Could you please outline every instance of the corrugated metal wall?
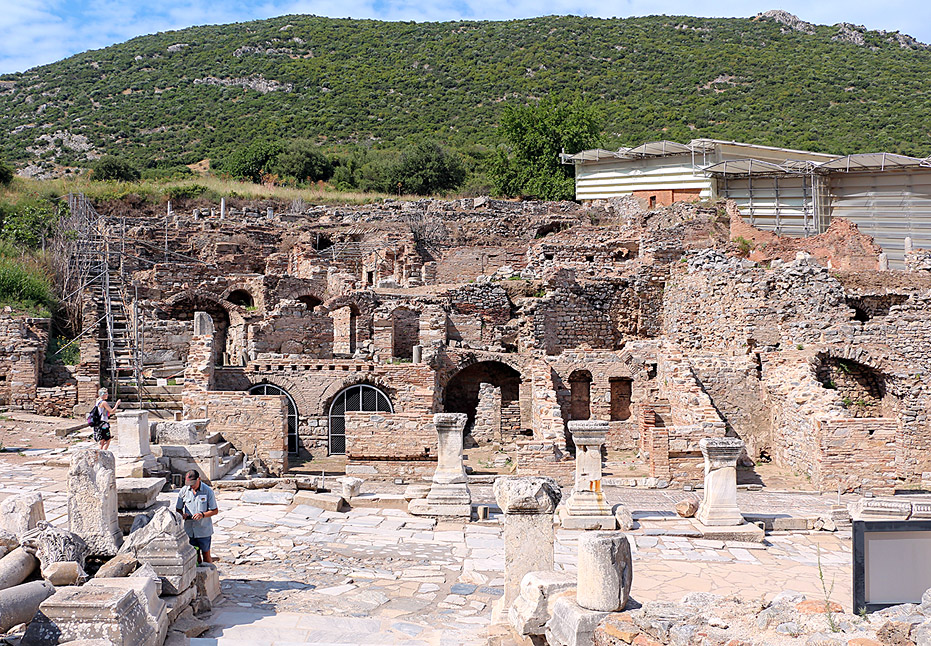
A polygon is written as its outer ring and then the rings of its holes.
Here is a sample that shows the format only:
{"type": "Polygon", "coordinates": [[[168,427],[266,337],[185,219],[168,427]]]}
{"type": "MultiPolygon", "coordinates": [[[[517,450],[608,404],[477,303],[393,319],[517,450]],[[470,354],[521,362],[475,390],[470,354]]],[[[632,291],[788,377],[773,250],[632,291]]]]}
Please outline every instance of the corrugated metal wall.
{"type": "Polygon", "coordinates": [[[595,163],[588,163],[576,166],[576,199],[581,200],[603,199],[628,195],[637,190],[700,189],[702,199],[711,199],[713,179],[706,177],[699,171],[693,169],[690,156],[678,156],[674,158],[648,158],[640,160],[619,160],[615,162],[595,163]]]}
{"type": "Polygon", "coordinates": [[[787,176],[783,177],[761,177],[734,179],[718,179],[718,189],[721,196],[735,201],[742,215],[754,226],[783,235],[801,237],[818,234],[818,224],[815,214],[812,185],[810,176],[787,176]]]}
{"type": "Polygon", "coordinates": [[[845,217],[858,225],[861,232],[871,235],[889,256],[891,267],[903,268],[904,246],[904,237],[911,236],[915,247],[931,249],[931,169],[915,169],[917,170],[862,173],[839,173],[830,175],[831,217],[845,217]]]}

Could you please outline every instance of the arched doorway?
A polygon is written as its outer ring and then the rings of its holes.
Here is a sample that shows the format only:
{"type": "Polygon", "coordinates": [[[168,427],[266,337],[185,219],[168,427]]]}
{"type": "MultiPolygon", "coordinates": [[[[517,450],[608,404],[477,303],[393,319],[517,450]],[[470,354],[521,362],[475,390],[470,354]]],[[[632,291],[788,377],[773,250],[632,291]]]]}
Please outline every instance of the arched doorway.
{"type": "Polygon", "coordinates": [[[227,297],[227,301],[235,305],[245,308],[250,308],[254,307],[254,300],[251,294],[246,289],[238,289],[231,292],[227,297]]]}
{"type": "Polygon", "coordinates": [[[384,412],[393,413],[393,407],[389,398],[384,392],[377,388],[368,384],[357,384],[344,389],[336,395],[330,405],[328,416],[328,452],[332,455],[341,455],[346,453],[345,420],[345,413],[358,411],[367,412],[384,412]]]}
{"type": "Polygon", "coordinates": [[[287,391],[273,384],[267,383],[261,383],[253,386],[248,390],[249,394],[258,395],[283,395],[287,398],[288,418],[288,452],[292,454],[299,454],[298,423],[298,411],[294,400],[287,391]]]}
{"type": "Polygon", "coordinates": [[[570,420],[588,420],[591,414],[590,409],[592,374],[587,370],[576,370],[569,376],[570,394],[570,420]]]}
{"type": "Polygon", "coordinates": [[[470,434],[474,425],[476,413],[479,403],[479,393],[482,382],[500,388],[501,395],[501,435],[518,434],[522,428],[519,402],[521,377],[520,373],[509,365],[496,361],[482,361],[467,366],[454,375],[446,385],[444,401],[444,411],[451,413],[465,413],[468,417],[466,434],[470,434]]]}
{"type": "Polygon", "coordinates": [[[393,343],[393,358],[412,361],[414,346],[419,344],[419,313],[404,307],[399,307],[392,312],[391,316],[393,333],[392,337],[393,343]]]}

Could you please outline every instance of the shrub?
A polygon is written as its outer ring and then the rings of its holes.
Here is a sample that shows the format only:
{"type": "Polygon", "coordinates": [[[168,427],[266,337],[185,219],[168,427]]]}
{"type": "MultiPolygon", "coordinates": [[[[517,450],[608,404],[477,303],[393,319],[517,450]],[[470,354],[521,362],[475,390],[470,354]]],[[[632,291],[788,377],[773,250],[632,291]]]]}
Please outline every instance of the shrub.
{"type": "Polygon", "coordinates": [[[40,199],[33,199],[14,203],[0,203],[0,219],[2,219],[2,237],[14,243],[33,249],[40,246],[41,242],[51,234],[58,219],[66,207],[64,203],[40,199]]]}
{"type": "Polygon", "coordinates": [[[1,160],[0,161],[0,185],[8,185],[11,183],[14,176],[14,169],[9,165],[1,160]]]}
{"type": "Polygon", "coordinates": [[[71,340],[63,337],[51,337],[46,352],[46,362],[52,363],[56,361],[60,361],[66,365],[76,365],[80,363],[80,343],[75,343],[69,344],[71,340]]]}
{"type": "Polygon", "coordinates": [[[92,167],[92,180],[107,181],[111,180],[132,182],[140,179],[140,173],[138,169],[127,161],[114,156],[103,156],[92,167]]]}
{"type": "Polygon", "coordinates": [[[257,183],[261,182],[263,175],[267,174],[272,163],[283,150],[280,144],[262,141],[256,141],[244,148],[237,150],[223,163],[222,168],[234,178],[248,180],[257,183]]]}
{"type": "Polygon", "coordinates": [[[31,267],[21,259],[5,257],[0,259],[0,303],[18,308],[37,310],[38,314],[48,316],[48,311],[54,302],[51,285],[47,275],[37,267],[31,267]]]}
{"type": "Polygon", "coordinates": [[[305,140],[300,140],[289,143],[282,149],[271,163],[271,171],[282,177],[293,178],[299,182],[312,182],[329,180],[333,176],[334,168],[332,163],[312,142],[305,140]]]}
{"type": "Polygon", "coordinates": [[[194,176],[194,173],[188,166],[181,165],[164,168],[151,168],[143,170],[141,174],[142,179],[161,180],[184,179],[194,176]]]}
{"type": "Polygon", "coordinates": [[[168,198],[173,200],[192,199],[199,197],[212,196],[214,192],[209,187],[198,184],[188,184],[186,185],[170,186],[165,191],[168,198]]]}
{"type": "Polygon", "coordinates": [[[466,176],[466,170],[458,154],[447,149],[434,142],[421,142],[405,151],[395,163],[390,165],[387,177],[391,186],[400,192],[421,195],[429,195],[451,191],[461,186],[466,176]]]}

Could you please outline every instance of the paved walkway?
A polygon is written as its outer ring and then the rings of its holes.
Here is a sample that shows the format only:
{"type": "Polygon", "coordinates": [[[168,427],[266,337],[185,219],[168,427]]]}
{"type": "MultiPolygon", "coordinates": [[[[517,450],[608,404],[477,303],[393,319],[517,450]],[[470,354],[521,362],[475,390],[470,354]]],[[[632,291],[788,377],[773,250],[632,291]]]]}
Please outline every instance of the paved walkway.
{"type": "MultiPolygon", "coordinates": [[[[221,512],[215,523],[214,555],[218,556],[224,596],[207,619],[212,629],[201,638],[191,640],[191,646],[281,646],[339,644],[484,645],[493,603],[503,594],[503,544],[501,528],[496,521],[477,523],[440,522],[389,509],[355,509],[342,514],[302,505],[259,505],[243,503],[238,492],[217,492],[221,512]]],[[[773,535],[761,546],[632,533],[635,566],[632,596],[639,601],[658,599],[677,600],[690,591],[703,591],[768,599],[787,588],[823,599],[821,572],[834,600],[850,607],[850,541],[827,532],[773,535]]],[[[0,496],[26,491],[42,491],[50,521],[65,526],[65,468],[12,464],[0,456],[0,496]]],[[[740,494],[743,508],[774,513],[824,512],[831,502],[829,497],[754,492],[740,494]]],[[[624,502],[635,511],[668,513],[685,492],[683,491],[608,490],[608,500],[624,502]]],[[[574,572],[579,532],[559,530],[555,547],[557,568],[574,572]]],[[[490,487],[475,487],[475,499],[486,501],[490,487]]]]}

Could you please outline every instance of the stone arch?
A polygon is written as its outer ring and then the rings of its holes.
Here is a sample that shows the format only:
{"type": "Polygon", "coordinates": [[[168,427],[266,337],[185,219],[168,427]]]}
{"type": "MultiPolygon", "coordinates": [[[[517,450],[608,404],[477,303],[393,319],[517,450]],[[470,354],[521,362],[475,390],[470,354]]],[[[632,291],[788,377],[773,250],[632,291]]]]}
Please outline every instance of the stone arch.
{"type": "Polygon", "coordinates": [[[843,352],[828,353],[823,351],[815,356],[814,370],[816,378],[824,388],[837,391],[842,404],[850,417],[894,417],[897,405],[891,384],[894,380],[872,365],[861,361],[864,357],[859,353],[855,353],[855,358],[843,356],[843,352]]]}
{"type": "Polygon", "coordinates": [[[360,411],[394,413],[394,408],[391,397],[387,391],[364,381],[360,381],[343,387],[327,400],[325,411],[328,422],[328,454],[333,455],[346,454],[345,421],[345,413],[352,411],[360,411]]]}
{"type": "Polygon", "coordinates": [[[165,301],[163,306],[156,311],[160,318],[193,322],[195,311],[203,311],[209,314],[213,320],[214,326],[214,365],[224,365],[224,354],[228,352],[228,335],[231,323],[230,308],[214,294],[201,290],[186,290],[175,295],[165,301]]]}
{"type": "Polygon", "coordinates": [[[255,300],[250,292],[245,289],[235,289],[225,296],[225,300],[235,305],[246,309],[255,308],[255,300]]]}
{"type": "Polygon", "coordinates": [[[521,373],[512,366],[502,361],[494,360],[479,360],[469,362],[453,374],[446,383],[443,396],[444,411],[451,413],[465,413],[468,417],[466,434],[471,434],[479,404],[479,392],[483,383],[500,388],[501,408],[501,435],[518,433],[521,427],[520,398],[521,373]]]}
{"type": "Polygon", "coordinates": [[[319,298],[310,293],[307,293],[294,298],[299,302],[303,303],[307,308],[307,310],[312,312],[324,302],[319,298]]]}

